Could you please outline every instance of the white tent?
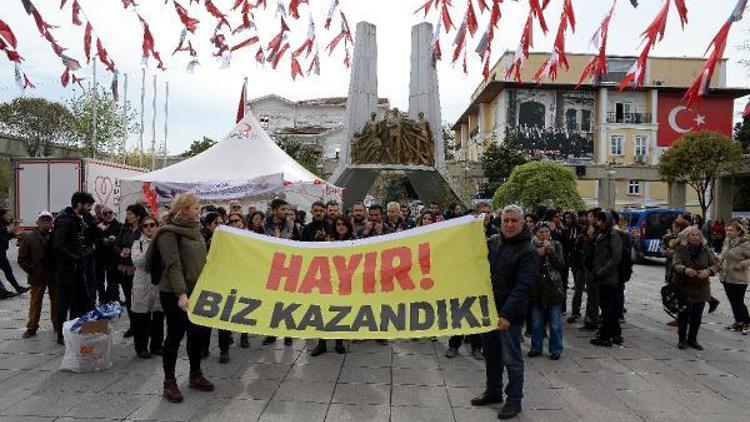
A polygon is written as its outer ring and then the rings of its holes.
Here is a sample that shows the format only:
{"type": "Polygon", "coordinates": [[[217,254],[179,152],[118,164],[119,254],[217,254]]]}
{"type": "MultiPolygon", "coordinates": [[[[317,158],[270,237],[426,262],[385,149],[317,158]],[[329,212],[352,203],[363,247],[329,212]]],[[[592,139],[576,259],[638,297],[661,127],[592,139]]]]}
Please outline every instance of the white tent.
{"type": "Polygon", "coordinates": [[[308,209],[313,201],[334,199],[341,202],[343,190],[322,180],[298,163],[279,148],[262,128],[254,115],[248,110],[245,118],[238,123],[226,138],[207,150],[191,158],[162,169],[120,180],[120,203],[122,208],[144,198],[144,186],[158,192],[161,204],[174,194],[183,191],[194,191],[205,200],[227,201],[233,199],[251,199],[275,194],[302,209],[308,209]]]}

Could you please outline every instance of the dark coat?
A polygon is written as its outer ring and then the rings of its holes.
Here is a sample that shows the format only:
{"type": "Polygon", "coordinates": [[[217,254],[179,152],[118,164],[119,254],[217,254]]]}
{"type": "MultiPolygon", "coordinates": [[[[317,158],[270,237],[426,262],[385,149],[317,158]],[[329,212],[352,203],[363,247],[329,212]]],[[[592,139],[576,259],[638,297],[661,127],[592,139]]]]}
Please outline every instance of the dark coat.
{"type": "MultiPolygon", "coordinates": [[[[309,242],[316,241],[315,236],[318,231],[322,231],[326,236],[331,235],[333,231],[331,226],[326,219],[318,221],[314,220],[310,222],[307,226],[305,226],[301,233],[301,240],[305,242],[309,242]]],[[[325,236],[324,236],[322,240],[325,240],[325,236]]]]}
{"type": "Polygon", "coordinates": [[[114,260],[114,242],[107,245],[103,241],[110,236],[114,236],[115,238],[119,235],[122,225],[121,223],[113,219],[109,224],[105,230],[103,230],[96,225],[95,254],[95,258],[98,266],[102,265],[107,266],[111,264],[114,260]]]}
{"type": "MultiPolygon", "coordinates": [[[[290,220],[286,219],[279,227],[280,234],[280,238],[291,240],[299,240],[297,236],[298,232],[295,228],[295,224],[290,220]]],[[[277,237],[275,234],[276,225],[273,220],[273,217],[267,217],[264,222],[264,226],[265,234],[272,237],[277,237]]]]}
{"type": "Polygon", "coordinates": [[[161,279],[158,285],[161,292],[173,293],[178,297],[182,294],[191,294],[205,264],[207,254],[206,245],[198,223],[186,222],[174,222],[161,226],[147,253],[147,266],[156,259],[162,260],[162,270],[161,279]]]}
{"type": "Polygon", "coordinates": [[[592,267],[594,280],[597,284],[613,286],[617,285],[619,280],[619,265],[622,257],[623,245],[622,239],[614,227],[595,235],[593,242],[593,256],[592,267]]]}
{"type": "Polygon", "coordinates": [[[122,226],[114,245],[115,261],[117,263],[117,267],[120,272],[128,276],[133,276],[135,269],[131,256],[124,258],[120,256],[123,249],[132,249],[133,243],[141,237],[141,233],[140,229],[133,231],[131,225],[125,222],[122,226]]]}
{"type": "Polygon", "coordinates": [[[8,231],[8,226],[4,221],[0,221],[0,252],[4,252],[9,249],[10,241],[15,237],[14,234],[8,231]]]}
{"type": "Polygon", "coordinates": [[[492,285],[496,307],[500,316],[514,323],[524,323],[528,300],[528,296],[538,277],[539,265],[538,255],[531,242],[531,236],[528,230],[524,230],[517,236],[513,238],[506,238],[502,235],[495,236],[488,240],[489,258],[492,285]]]}
{"type": "Polygon", "coordinates": [[[39,229],[33,231],[25,234],[21,240],[18,253],[18,262],[20,266],[28,275],[29,284],[33,286],[41,286],[50,285],[54,280],[54,276],[47,270],[43,264],[43,260],[48,239],[49,239],[49,233],[42,233],[39,229]]]}
{"type": "Polygon", "coordinates": [[[84,232],[85,226],[82,217],[76,214],[72,207],[67,207],[58,214],[54,221],[53,240],[53,253],[55,257],[56,264],[56,268],[61,269],[74,269],[79,266],[82,266],[86,257],[86,252],[84,236],[84,232]]]}
{"type": "MultiPolygon", "coordinates": [[[[552,251],[539,258],[540,264],[539,274],[537,280],[529,296],[529,303],[532,305],[537,305],[545,307],[559,306],[563,304],[565,300],[565,294],[562,279],[561,272],[567,270],[563,255],[562,245],[558,241],[552,240],[550,243],[552,247],[552,251]],[[544,276],[545,271],[550,277],[544,276]]],[[[541,244],[534,239],[534,248],[540,248],[541,244]]]]}
{"type": "Polygon", "coordinates": [[[675,247],[673,260],[678,300],[682,302],[707,302],[710,298],[710,283],[709,279],[701,279],[697,277],[690,277],[685,274],[686,269],[691,268],[697,271],[708,269],[713,277],[718,271],[718,265],[712,249],[707,245],[702,245],[699,254],[694,257],[690,255],[686,246],[680,244],[675,247]]]}

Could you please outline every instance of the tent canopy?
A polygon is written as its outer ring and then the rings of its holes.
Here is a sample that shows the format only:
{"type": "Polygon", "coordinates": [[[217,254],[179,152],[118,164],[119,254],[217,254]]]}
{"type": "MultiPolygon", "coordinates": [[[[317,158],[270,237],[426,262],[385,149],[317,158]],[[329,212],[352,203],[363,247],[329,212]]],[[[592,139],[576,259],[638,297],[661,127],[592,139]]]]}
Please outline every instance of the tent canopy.
{"type": "MultiPolygon", "coordinates": [[[[178,188],[183,185],[182,191],[194,191],[197,185],[237,186],[283,175],[283,182],[274,193],[286,199],[293,205],[306,209],[315,201],[342,200],[343,190],[321,179],[306,169],[283,151],[261,127],[255,116],[249,110],[245,116],[234,128],[226,138],[200,154],[165,168],[153,172],[141,174],[120,181],[120,204],[121,214],[126,206],[144,198],[143,191],[145,181],[151,186],[165,184],[178,188]]],[[[234,192],[230,188],[230,193],[222,196],[223,200],[238,199],[264,199],[246,191],[242,193],[234,192]]]]}
{"type": "Polygon", "coordinates": [[[289,156],[277,145],[261,127],[253,113],[248,110],[246,116],[234,128],[226,138],[200,154],[165,168],[153,172],[141,174],[124,180],[145,182],[197,183],[204,182],[249,180],[273,174],[283,173],[284,182],[288,184],[313,183],[322,183],[320,179],[289,156]]]}

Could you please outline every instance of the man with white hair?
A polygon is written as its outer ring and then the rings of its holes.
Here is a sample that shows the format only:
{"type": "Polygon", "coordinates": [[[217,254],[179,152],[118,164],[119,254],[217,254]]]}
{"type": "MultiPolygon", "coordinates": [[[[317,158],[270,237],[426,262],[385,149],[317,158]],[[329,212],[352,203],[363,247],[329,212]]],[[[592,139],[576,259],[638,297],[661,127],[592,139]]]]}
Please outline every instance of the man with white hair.
{"type": "Polygon", "coordinates": [[[402,231],[410,228],[403,218],[401,210],[401,205],[397,202],[391,202],[387,204],[387,214],[386,219],[384,222],[385,228],[387,233],[393,233],[402,231]]]}
{"type": "Polygon", "coordinates": [[[512,419],[522,411],[524,368],[521,346],[521,332],[524,324],[529,293],[536,282],[539,269],[539,259],[536,251],[532,245],[530,232],[525,225],[523,209],[516,205],[510,205],[503,208],[502,216],[501,233],[488,239],[490,270],[496,308],[499,315],[498,329],[482,335],[486,365],[486,389],[484,393],[471,400],[472,405],[479,406],[503,402],[502,383],[503,369],[507,370],[508,380],[505,390],[507,401],[498,414],[498,419],[512,419]]]}

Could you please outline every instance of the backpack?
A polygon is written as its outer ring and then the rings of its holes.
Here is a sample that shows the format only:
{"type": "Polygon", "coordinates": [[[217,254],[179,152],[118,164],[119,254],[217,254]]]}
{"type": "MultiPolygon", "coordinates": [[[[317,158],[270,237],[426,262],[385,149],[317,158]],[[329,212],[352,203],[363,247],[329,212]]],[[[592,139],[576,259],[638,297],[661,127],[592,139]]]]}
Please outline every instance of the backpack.
{"type": "Polygon", "coordinates": [[[630,237],[627,233],[618,232],[623,244],[620,262],[618,268],[619,282],[624,283],[630,280],[633,272],[632,245],[630,237]]]}

